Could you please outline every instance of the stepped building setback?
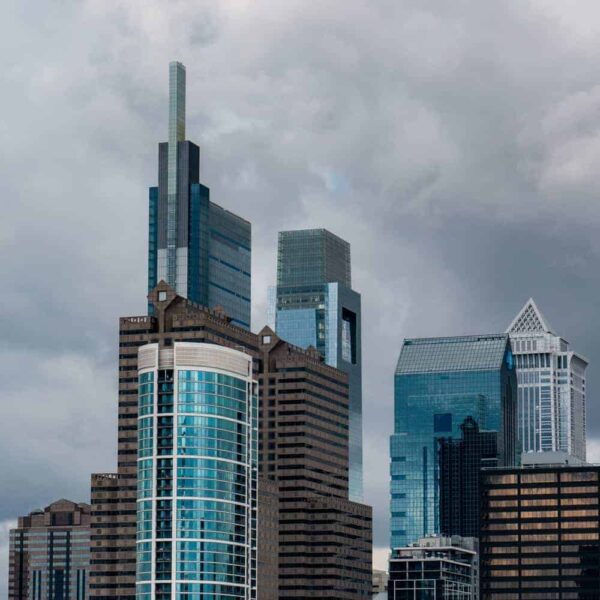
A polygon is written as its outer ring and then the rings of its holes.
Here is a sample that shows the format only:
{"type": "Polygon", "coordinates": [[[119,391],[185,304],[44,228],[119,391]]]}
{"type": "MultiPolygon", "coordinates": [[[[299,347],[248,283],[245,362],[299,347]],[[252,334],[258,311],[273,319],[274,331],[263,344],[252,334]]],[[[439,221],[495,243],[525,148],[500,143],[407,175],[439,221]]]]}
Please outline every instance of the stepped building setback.
{"type": "Polygon", "coordinates": [[[322,355],[326,363],[347,373],[349,380],[350,412],[349,421],[350,467],[349,478],[350,498],[358,502],[362,501],[362,360],[361,337],[361,295],[352,289],[350,244],[325,229],[310,229],[280,232],[278,237],[277,286],[269,289],[269,324],[281,339],[305,349],[312,346],[322,355]]]}
{"type": "Polygon", "coordinates": [[[148,293],[163,279],[181,296],[201,305],[209,307],[222,306],[235,324],[250,330],[251,298],[251,223],[210,201],[210,189],[200,182],[200,147],[185,139],[186,101],[186,69],[181,63],[172,62],[169,71],[169,129],[168,142],[159,143],[158,162],[158,186],[149,188],[148,293]]]}
{"type": "MultiPolygon", "coordinates": [[[[136,539],[137,504],[147,502],[144,493],[147,470],[138,479],[138,468],[148,457],[142,456],[148,439],[148,427],[140,428],[146,396],[140,382],[141,346],[152,347],[167,357],[181,343],[229,348],[252,357],[253,378],[259,382],[258,449],[260,471],[269,481],[253,489],[258,495],[258,561],[254,575],[259,600],[271,600],[279,597],[308,598],[317,590],[322,597],[356,600],[368,597],[371,589],[371,508],[348,500],[348,375],[325,364],[317,350],[304,350],[281,341],[268,327],[258,336],[234,324],[222,311],[205,308],[179,296],[163,281],[148,295],[154,311],[151,316],[127,317],[120,319],[118,473],[92,475],[92,525],[90,597],[105,600],[134,600],[136,593],[136,559],[144,555],[144,564],[137,564],[138,582],[148,567],[143,548],[136,554],[136,545],[147,540],[136,539]],[[261,556],[261,548],[276,550],[277,562],[261,556]]],[[[184,434],[174,422],[156,431],[164,444],[195,437],[193,423],[184,434]]],[[[171,489],[168,464],[158,469],[157,476],[171,489]]],[[[167,564],[162,560],[153,567],[155,574],[167,564]]],[[[156,515],[174,515],[165,506],[156,515]]],[[[158,524],[147,523],[149,530],[158,533],[158,524]]]]}
{"type": "Polygon", "coordinates": [[[136,583],[136,535],[138,452],[138,394],[139,348],[147,344],[158,344],[159,348],[170,350],[175,342],[189,342],[208,343],[243,351],[251,356],[258,356],[257,336],[234,324],[221,312],[208,309],[179,296],[165,282],[161,282],[148,296],[153,308],[153,315],[120,318],[119,328],[119,384],[118,473],[92,474],[92,527],[90,596],[104,600],[134,600],[136,583]]]}

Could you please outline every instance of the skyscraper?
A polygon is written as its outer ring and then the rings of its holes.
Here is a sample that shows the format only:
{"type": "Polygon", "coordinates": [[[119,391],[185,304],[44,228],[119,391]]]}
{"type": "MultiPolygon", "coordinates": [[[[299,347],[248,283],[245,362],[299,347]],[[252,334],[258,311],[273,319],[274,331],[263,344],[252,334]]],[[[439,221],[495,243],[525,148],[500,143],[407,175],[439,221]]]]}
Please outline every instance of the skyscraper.
{"type": "Polygon", "coordinates": [[[554,332],[538,308],[533,299],[529,299],[508,328],[516,361],[518,384],[518,417],[520,442],[524,453],[563,451],[582,461],[586,459],[586,370],[588,363],[584,357],[570,350],[568,342],[554,332]]]}
{"type": "Polygon", "coordinates": [[[88,600],[88,576],[90,560],[90,505],[83,503],[76,503],[62,499],[51,504],[43,510],[34,511],[27,516],[19,517],[17,528],[10,531],[9,552],[9,585],[8,596],[9,600],[88,600]]]}
{"type": "Polygon", "coordinates": [[[158,186],[149,188],[148,288],[148,293],[163,279],[181,296],[207,307],[221,306],[234,323],[246,329],[250,329],[251,223],[210,201],[210,189],[200,183],[200,147],[185,139],[186,83],[185,67],[181,63],[171,62],[169,72],[169,127],[168,142],[159,143],[158,186]]]}
{"type": "Polygon", "coordinates": [[[279,541],[277,554],[279,562],[279,598],[305,600],[318,597],[339,600],[365,600],[372,595],[372,508],[348,499],[348,423],[349,419],[348,378],[345,373],[326,364],[316,349],[303,350],[280,339],[266,326],[260,333],[260,369],[258,376],[260,395],[260,422],[259,463],[261,474],[277,484],[279,492],[279,541]]]}
{"type": "Polygon", "coordinates": [[[395,377],[395,409],[394,432],[390,441],[391,467],[391,547],[396,548],[416,542],[420,537],[440,533],[438,474],[439,470],[437,438],[461,435],[460,425],[471,416],[482,430],[497,431],[499,465],[515,465],[517,450],[516,414],[516,378],[508,335],[472,336],[405,340],[398,360],[395,377]]]}
{"type": "Polygon", "coordinates": [[[137,574],[137,600],[170,600],[174,598],[233,598],[256,600],[256,509],[257,487],[257,384],[252,378],[252,357],[245,353],[213,344],[175,341],[171,347],[160,347],[157,342],[140,347],[138,357],[139,395],[138,429],[137,574]]]}
{"type": "Polygon", "coordinates": [[[361,346],[361,296],[351,288],[351,273],[350,244],[324,229],[279,232],[278,240],[277,286],[270,289],[269,308],[269,322],[280,338],[305,349],[312,346],[318,350],[328,364],[347,373],[349,379],[350,409],[349,436],[350,452],[350,498],[357,501],[362,500],[362,369],[361,346]]]}
{"type": "Polygon", "coordinates": [[[198,305],[178,295],[163,281],[150,293],[149,299],[153,307],[152,316],[121,317],[119,325],[119,388],[118,419],[118,473],[92,474],[92,509],[91,518],[92,530],[90,588],[90,596],[102,600],[134,600],[136,592],[136,522],[138,451],[138,416],[138,347],[156,343],[167,352],[178,341],[208,343],[244,351],[254,357],[258,351],[256,335],[230,322],[224,314],[198,305]]]}

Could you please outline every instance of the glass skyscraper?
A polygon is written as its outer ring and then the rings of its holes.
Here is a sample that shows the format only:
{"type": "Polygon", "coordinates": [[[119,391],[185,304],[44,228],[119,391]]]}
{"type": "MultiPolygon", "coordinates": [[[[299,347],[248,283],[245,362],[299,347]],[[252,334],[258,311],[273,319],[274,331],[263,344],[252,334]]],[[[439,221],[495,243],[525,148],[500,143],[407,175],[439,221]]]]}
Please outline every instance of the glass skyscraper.
{"type": "Polygon", "coordinates": [[[391,467],[391,548],[401,547],[416,542],[420,537],[440,533],[440,507],[438,438],[461,437],[461,424],[470,416],[481,430],[498,432],[498,462],[502,465],[514,465],[517,457],[516,405],[517,389],[513,358],[508,335],[473,336],[405,340],[398,361],[395,376],[394,432],[390,441],[391,467]]]}
{"type": "Polygon", "coordinates": [[[562,452],[584,461],[586,457],[586,431],[585,422],[586,400],[586,376],[587,360],[570,349],[567,341],[555,334],[533,300],[529,299],[506,331],[511,339],[516,362],[518,383],[518,416],[520,441],[523,453],[562,452]]]}
{"type": "Polygon", "coordinates": [[[269,290],[269,323],[281,339],[305,349],[312,346],[320,352],[326,363],[347,373],[349,380],[350,411],[349,430],[349,478],[350,500],[362,501],[362,373],[361,350],[361,296],[351,288],[350,244],[325,229],[313,229],[280,232],[278,238],[277,286],[269,290]]]}
{"type": "Polygon", "coordinates": [[[257,384],[252,378],[252,356],[237,350],[206,343],[175,342],[171,348],[159,348],[159,344],[149,344],[139,348],[139,385],[137,487],[137,572],[136,583],[138,600],[161,600],[202,598],[256,600],[256,511],[258,460],[258,415],[257,384]]]}
{"type": "Polygon", "coordinates": [[[185,139],[185,68],[181,63],[171,62],[169,73],[169,140],[159,145],[158,186],[149,188],[148,289],[148,293],[162,280],[169,284],[179,295],[199,304],[210,307],[221,306],[234,323],[245,328],[250,329],[251,299],[251,226],[249,222],[211,202],[209,189],[200,183],[200,147],[185,139]]]}

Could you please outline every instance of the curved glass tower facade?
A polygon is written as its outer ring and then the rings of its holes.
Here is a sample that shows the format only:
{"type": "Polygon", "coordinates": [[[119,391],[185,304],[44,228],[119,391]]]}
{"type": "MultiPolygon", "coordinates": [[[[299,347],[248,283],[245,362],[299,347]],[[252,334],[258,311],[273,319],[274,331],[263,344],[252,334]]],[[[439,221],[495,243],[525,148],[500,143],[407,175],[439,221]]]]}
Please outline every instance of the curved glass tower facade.
{"type": "Polygon", "coordinates": [[[246,353],[212,344],[180,342],[165,348],[155,344],[144,345],[139,350],[137,544],[137,598],[141,600],[191,600],[196,597],[208,600],[256,599],[256,500],[257,478],[257,384],[252,378],[252,359],[246,353]]]}

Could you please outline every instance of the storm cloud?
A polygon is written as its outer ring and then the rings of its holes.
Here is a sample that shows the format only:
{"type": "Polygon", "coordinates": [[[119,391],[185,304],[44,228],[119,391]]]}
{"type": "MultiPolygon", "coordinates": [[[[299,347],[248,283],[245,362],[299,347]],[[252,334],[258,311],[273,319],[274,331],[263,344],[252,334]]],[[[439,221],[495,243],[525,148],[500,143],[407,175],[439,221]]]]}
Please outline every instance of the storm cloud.
{"type": "Polygon", "coordinates": [[[253,221],[253,330],[266,323],[266,289],[275,280],[276,232],[283,229],[324,226],[352,243],[353,285],[363,296],[365,500],[374,506],[378,565],[386,558],[388,494],[387,456],[393,401],[393,371],[403,337],[503,332],[527,298],[532,295],[555,329],[591,361],[588,380],[588,433],[593,456],[599,456],[600,312],[598,172],[600,167],[600,4],[589,0],[421,1],[177,0],[87,0],[79,1],[6,0],[0,7],[0,202],[0,359],[0,537],[6,545],[7,524],[17,516],[62,496],[84,501],[89,495],[89,473],[115,469],[118,317],[145,311],[147,211],[147,187],[156,184],[157,143],[166,139],[168,61],[180,60],[187,66],[187,137],[201,146],[201,177],[214,201],[253,221]]]}

